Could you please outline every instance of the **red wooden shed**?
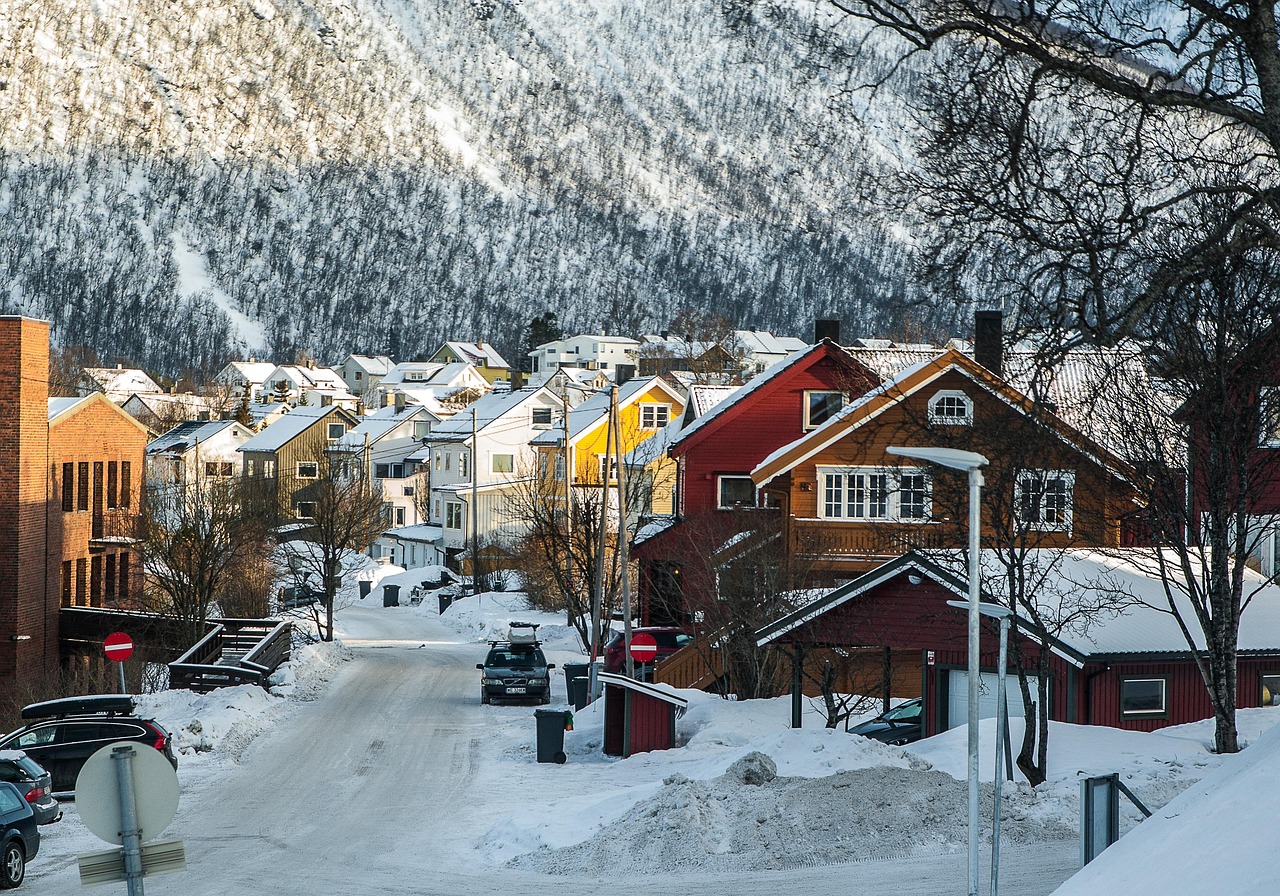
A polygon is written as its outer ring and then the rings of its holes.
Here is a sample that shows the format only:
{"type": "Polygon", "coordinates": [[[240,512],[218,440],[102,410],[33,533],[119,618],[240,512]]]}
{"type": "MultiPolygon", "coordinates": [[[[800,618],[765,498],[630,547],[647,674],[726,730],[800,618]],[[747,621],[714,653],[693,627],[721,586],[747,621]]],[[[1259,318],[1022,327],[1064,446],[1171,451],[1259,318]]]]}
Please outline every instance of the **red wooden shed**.
{"type": "MultiPolygon", "coordinates": [[[[1127,597],[1120,605],[1095,613],[1088,623],[1047,639],[1050,646],[1049,716],[1052,720],[1147,731],[1212,717],[1213,712],[1193,655],[1169,610],[1160,581],[1150,572],[1151,552],[1140,550],[1102,553],[1083,551],[1052,552],[1041,567],[1055,570],[1044,578],[1038,601],[1078,601],[1082,588],[1108,588],[1127,597]]],[[[887,647],[919,653],[926,737],[965,723],[967,716],[967,613],[947,605],[947,600],[967,600],[967,579],[950,571],[939,558],[913,551],[830,591],[757,632],[757,643],[778,645],[793,652],[811,647],[887,647]]],[[[1259,591],[1241,618],[1238,673],[1238,707],[1280,706],[1280,588],[1254,575],[1246,588],[1259,591]]],[[[993,716],[998,643],[995,625],[985,619],[981,638],[982,718],[993,716]]],[[[1023,635],[1021,644],[1028,669],[1035,665],[1037,642],[1023,635]]],[[[1010,686],[1009,711],[1014,718],[1022,713],[1020,689],[1010,686]]],[[[983,600],[990,601],[991,578],[984,572],[983,600]]],[[[1020,618],[1019,626],[1034,633],[1034,626],[1020,618]]],[[[1182,612],[1195,628],[1189,605],[1182,612]]],[[[994,568],[987,556],[984,571],[994,568]]]]}
{"type": "Polygon", "coordinates": [[[636,753],[668,749],[675,747],[676,721],[685,711],[688,701],[663,686],[637,681],[622,675],[601,672],[598,677],[604,685],[605,705],[604,754],[625,757],[636,753]]]}

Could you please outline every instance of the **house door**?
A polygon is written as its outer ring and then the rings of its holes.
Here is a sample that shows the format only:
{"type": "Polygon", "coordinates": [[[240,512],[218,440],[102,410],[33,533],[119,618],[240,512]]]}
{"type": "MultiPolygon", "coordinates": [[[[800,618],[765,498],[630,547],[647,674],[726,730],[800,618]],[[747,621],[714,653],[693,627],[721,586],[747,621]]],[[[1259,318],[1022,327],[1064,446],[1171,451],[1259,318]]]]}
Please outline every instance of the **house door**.
{"type": "MultiPolygon", "coordinates": [[[[959,727],[967,723],[968,712],[968,672],[962,668],[948,671],[948,708],[946,729],[959,727]]],[[[984,671],[980,676],[979,703],[979,719],[995,718],[998,682],[998,674],[984,671]]],[[[1010,720],[1022,718],[1024,711],[1023,700],[1016,673],[1011,671],[1006,678],[1007,703],[1010,720]]],[[[1038,686],[1038,678],[1032,677],[1028,681],[1034,695],[1038,686]]]]}

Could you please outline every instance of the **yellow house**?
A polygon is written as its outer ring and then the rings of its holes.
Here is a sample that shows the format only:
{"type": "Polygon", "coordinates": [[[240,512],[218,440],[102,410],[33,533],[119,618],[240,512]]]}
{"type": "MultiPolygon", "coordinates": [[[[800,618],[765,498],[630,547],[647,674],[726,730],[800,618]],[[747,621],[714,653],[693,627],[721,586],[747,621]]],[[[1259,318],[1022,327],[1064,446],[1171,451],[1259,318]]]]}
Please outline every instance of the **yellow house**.
{"type": "MultiPolygon", "coordinates": [[[[617,388],[618,437],[620,445],[608,444],[611,389],[598,393],[569,412],[567,424],[547,429],[531,442],[539,454],[539,470],[545,487],[550,493],[563,492],[566,450],[565,443],[566,431],[568,465],[572,472],[571,483],[577,488],[601,487],[605,474],[605,457],[607,449],[610,459],[608,474],[610,484],[616,484],[618,456],[631,454],[638,446],[662,432],[670,422],[679,418],[684,410],[685,398],[660,376],[630,380],[617,388]]],[[[627,502],[634,510],[647,509],[648,498],[636,495],[643,482],[627,483],[626,489],[630,497],[627,502]]]]}

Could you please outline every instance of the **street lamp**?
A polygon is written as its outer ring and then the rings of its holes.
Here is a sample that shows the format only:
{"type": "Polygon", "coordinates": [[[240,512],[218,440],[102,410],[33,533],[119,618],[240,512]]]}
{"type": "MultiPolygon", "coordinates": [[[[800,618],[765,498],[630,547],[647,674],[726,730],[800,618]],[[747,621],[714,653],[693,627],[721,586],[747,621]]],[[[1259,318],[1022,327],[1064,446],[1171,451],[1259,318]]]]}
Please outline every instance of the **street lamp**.
{"type": "MultiPolygon", "coordinates": [[[[996,604],[985,603],[980,605],[980,614],[998,619],[1000,629],[996,718],[993,827],[990,888],[991,896],[998,896],[1002,790],[1004,778],[1003,752],[1007,736],[1006,686],[1008,646],[1008,634],[1013,611],[1006,607],[996,604]]],[[[963,609],[968,604],[958,601],[947,601],[948,605],[963,609]]]]}
{"type": "Polygon", "coordinates": [[[980,590],[979,556],[980,546],[980,493],[983,480],[981,468],[989,462],[984,456],[970,451],[940,448],[887,447],[887,454],[921,460],[967,472],[969,489],[969,524],[968,679],[968,878],[968,896],[978,896],[979,882],[979,822],[978,751],[980,616],[979,594],[980,590]]]}

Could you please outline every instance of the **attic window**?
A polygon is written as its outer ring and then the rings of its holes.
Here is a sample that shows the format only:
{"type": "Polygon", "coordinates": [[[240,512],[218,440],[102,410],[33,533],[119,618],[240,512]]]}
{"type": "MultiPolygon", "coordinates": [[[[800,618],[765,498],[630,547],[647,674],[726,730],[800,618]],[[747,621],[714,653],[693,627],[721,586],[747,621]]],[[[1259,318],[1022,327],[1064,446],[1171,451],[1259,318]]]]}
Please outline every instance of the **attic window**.
{"type": "Polygon", "coordinates": [[[804,412],[803,427],[807,430],[817,428],[836,415],[843,406],[845,398],[844,394],[838,391],[804,391],[804,412]]]}
{"type": "Polygon", "coordinates": [[[328,439],[331,441],[339,439],[343,437],[346,431],[346,426],[342,423],[330,423],[328,426],[328,439]]]}
{"type": "Polygon", "coordinates": [[[301,479],[313,479],[318,478],[318,464],[315,462],[298,462],[296,469],[296,478],[301,479]]]}
{"type": "Polygon", "coordinates": [[[670,422],[670,405],[651,403],[643,403],[639,405],[640,429],[659,429],[664,427],[670,422]]]}
{"type": "Polygon", "coordinates": [[[551,407],[538,407],[532,409],[532,421],[533,425],[550,425],[553,421],[553,412],[551,407]]]}
{"type": "Polygon", "coordinates": [[[973,409],[972,402],[964,392],[953,390],[938,391],[930,400],[928,407],[928,420],[930,424],[945,425],[973,425],[973,409]]]}

